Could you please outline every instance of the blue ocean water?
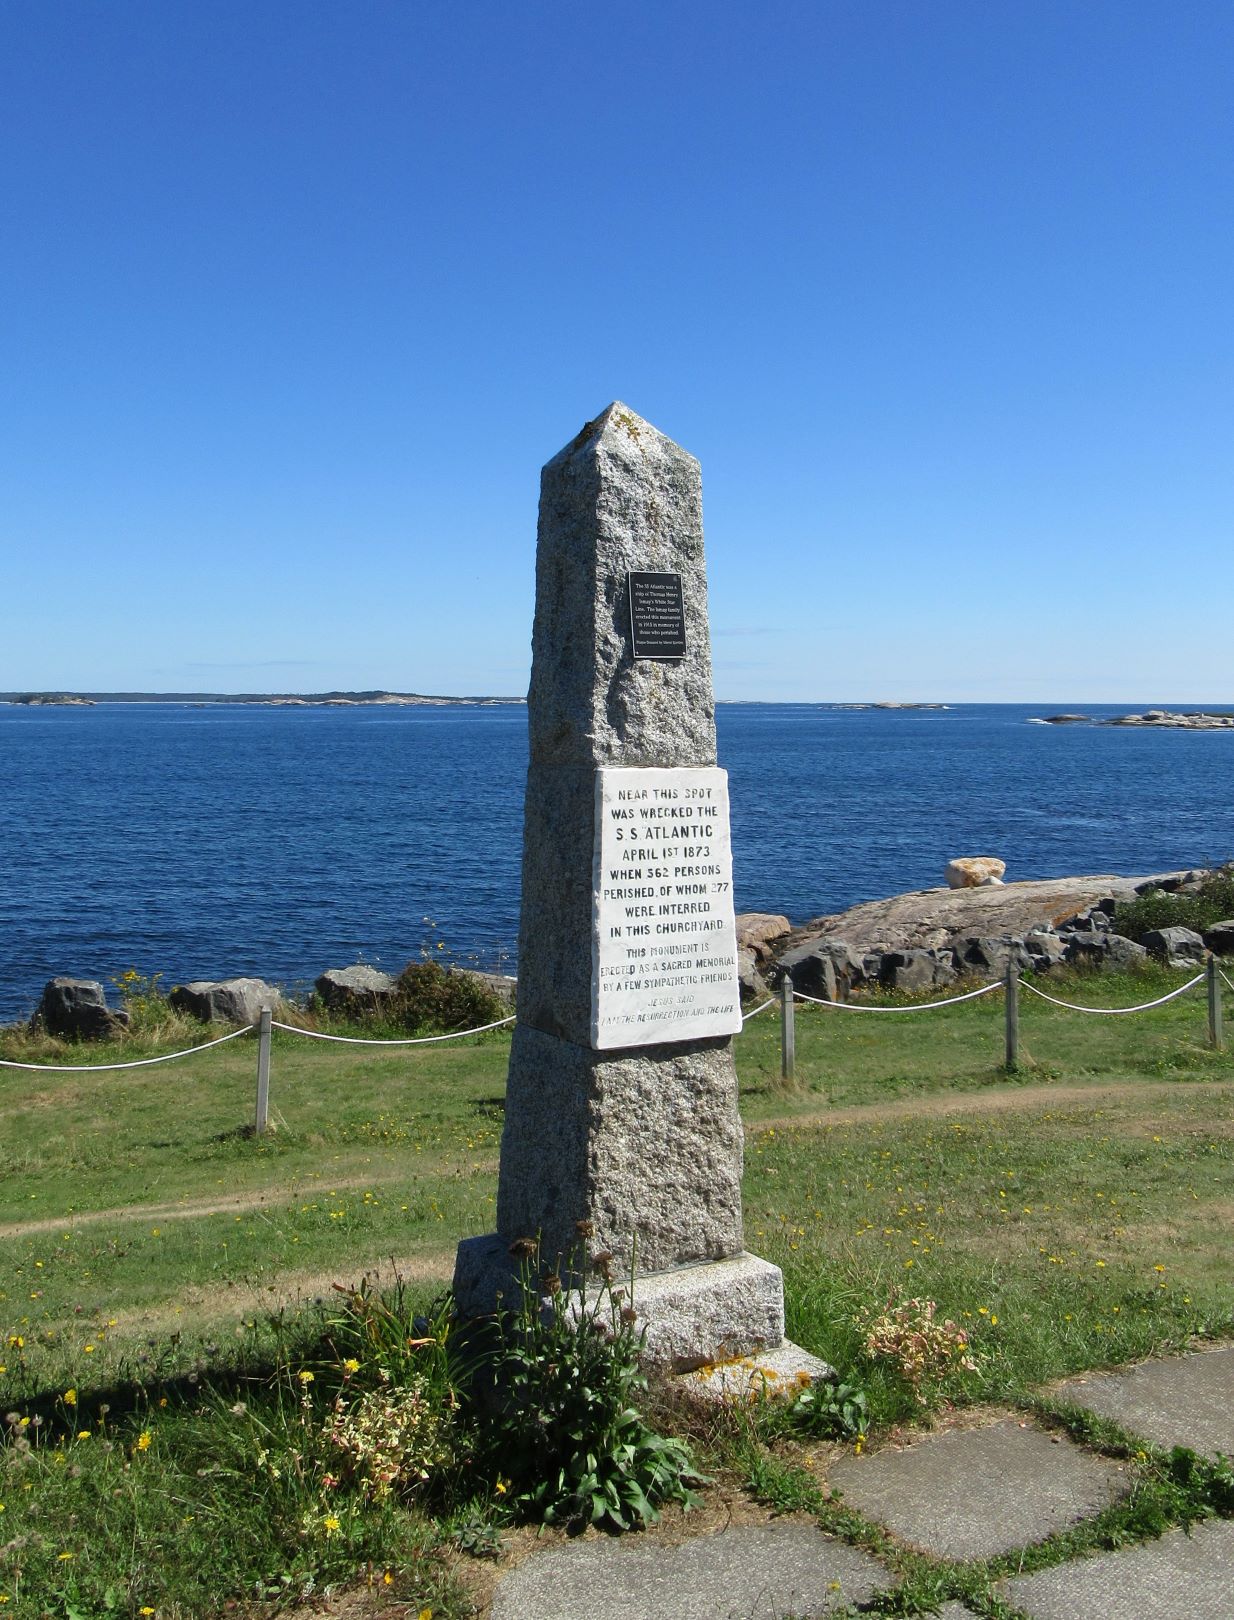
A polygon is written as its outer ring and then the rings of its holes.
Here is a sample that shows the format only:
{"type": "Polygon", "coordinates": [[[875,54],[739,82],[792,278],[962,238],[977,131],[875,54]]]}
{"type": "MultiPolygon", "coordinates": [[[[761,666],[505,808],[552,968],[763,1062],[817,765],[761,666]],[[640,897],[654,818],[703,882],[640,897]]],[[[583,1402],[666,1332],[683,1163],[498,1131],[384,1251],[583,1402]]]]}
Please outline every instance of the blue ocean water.
{"type": "MultiPolygon", "coordinates": [[[[174,981],[252,973],[292,986],[360,958],[397,970],[431,934],[459,955],[511,962],[516,941],[526,717],[523,707],[297,709],[111,704],[88,709],[0,707],[0,1021],[28,1014],[48,977],[60,972],[109,979],[130,967],[174,981]]],[[[963,705],[944,711],[847,710],[823,705],[736,704],[718,709],[720,761],[730,772],[737,909],[779,910],[798,922],[860,900],[939,883],[948,857],[986,852],[1006,859],[1010,879],[1105,871],[1140,873],[1234,857],[1234,734],[1026,724],[1040,707],[963,705]]],[[[1092,709],[1099,716],[1149,706],[1092,709]]]]}

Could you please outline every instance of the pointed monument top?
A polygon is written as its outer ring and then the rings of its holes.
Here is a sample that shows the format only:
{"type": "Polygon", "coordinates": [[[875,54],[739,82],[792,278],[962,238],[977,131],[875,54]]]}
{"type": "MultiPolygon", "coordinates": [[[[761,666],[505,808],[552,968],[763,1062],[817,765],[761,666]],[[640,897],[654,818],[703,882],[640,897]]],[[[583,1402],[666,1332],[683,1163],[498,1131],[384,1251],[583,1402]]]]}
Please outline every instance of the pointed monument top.
{"type": "Polygon", "coordinates": [[[685,450],[619,400],[615,400],[594,418],[586,423],[578,434],[548,463],[549,467],[607,442],[619,444],[625,449],[636,448],[646,450],[656,447],[663,447],[695,461],[685,450]]]}

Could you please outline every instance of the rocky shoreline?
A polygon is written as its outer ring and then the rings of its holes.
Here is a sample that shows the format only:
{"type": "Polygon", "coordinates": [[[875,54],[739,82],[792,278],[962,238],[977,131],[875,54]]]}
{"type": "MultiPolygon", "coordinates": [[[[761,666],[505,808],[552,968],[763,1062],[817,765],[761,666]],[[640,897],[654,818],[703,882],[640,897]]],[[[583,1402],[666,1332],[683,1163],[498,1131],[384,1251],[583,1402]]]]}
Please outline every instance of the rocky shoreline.
{"type": "MultiPolygon", "coordinates": [[[[1138,876],[1111,874],[1002,882],[1003,862],[991,857],[971,857],[948,863],[950,886],[917,890],[859,904],[796,926],[782,914],[746,913],[736,916],[739,977],[743,999],[764,998],[788,975],[803,994],[833,1000],[870,990],[940,991],[962,979],[998,979],[1009,969],[1036,974],[1071,965],[1132,969],[1153,959],[1175,968],[1193,967],[1210,954],[1234,957],[1234,915],[1199,928],[1166,925],[1144,930],[1136,940],[1118,932],[1118,910],[1150,895],[1195,897],[1216,879],[1228,886],[1234,867],[1185,869],[1138,876]]],[[[119,1035],[129,1022],[123,1009],[110,1006],[101,982],[60,976],[47,984],[32,1023],[54,1034],[87,1039],[119,1035]]],[[[203,1022],[238,1025],[255,1022],[261,1007],[287,1003],[283,991],[258,978],[240,978],[179,984],[168,994],[171,1007],[203,1022]]],[[[364,1016],[378,1013],[396,992],[397,979],[364,963],[324,972],[315,982],[312,1004],[329,1013],[364,1016]]],[[[515,979],[455,966],[448,971],[471,978],[512,1008],[515,979]]]]}
{"type": "MultiPolygon", "coordinates": [[[[170,1009],[202,1023],[238,1027],[257,1023],[263,1008],[286,1011],[301,1005],[310,1010],[357,1020],[380,1015],[394,1006],[400,991],[400,979],[366,964],[355,964],[346,968],[327,970],[316,979],[312,995],[302,1004],[294,1000],[282,989],[254,976],[212,981],[200,980],[174,986],[166,996],[170,1009]]],[[[47,983],[28,1027],[61,1038],[81,1041],[121,1037],[128,1029],[132,1018],[126,1008],[110,1005],[101,981],[59,975],[47,983]]],[[[470,981],[508,1009],[513,1009],[515,979],[506,975],[451,965],[445,968],[446,976],[470,981]]]]}
{"type": "Polygon", "coordinates": [[[1200,730],[1234,729],[1234,711],[1171,711],[1155,709],[1101,720],[1082,713],[1061,713],[1029,719],[1029,724],[1063,725],[1088,724],[1118,727],[1164,728],[1200,730]]]}
{"type": "Polygon", "coordinates": [[[1005,974],[1010,962],[1018,971],[1039,973],[1077,964],[1128,968],[1154,958],[1178,967],[1200,963],[1208,952],[1234,954],[1234,920],[1220,921],[1204,931],[1171,926],[1147,931],[1138,942],[1119,934],[1114,926],[1116,909],[1151,894],[1194,896],[1219,870],[1204,868],[1128,877],[1111,874],[927,889],[862,903],[794,928],[784,916],[756,913],[738,916],[739,969],[745,996],[764,995],[788,973],[798,991],[825,999],[846,999],[852,992],[869,989],[920,991],[946,987],[967,976],[988,980],[1005,974]]]}

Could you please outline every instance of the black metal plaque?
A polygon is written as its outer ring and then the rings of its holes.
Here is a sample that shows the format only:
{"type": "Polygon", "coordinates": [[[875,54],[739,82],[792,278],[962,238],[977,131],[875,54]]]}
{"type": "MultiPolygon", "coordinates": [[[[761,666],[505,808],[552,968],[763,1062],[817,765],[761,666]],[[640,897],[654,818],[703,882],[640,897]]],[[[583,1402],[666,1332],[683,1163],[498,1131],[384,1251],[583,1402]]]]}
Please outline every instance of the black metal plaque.
{"type": "Polygon", "coordinates": [[[637,659],[680,659],[686,656],[685,620],[681,575],[676,573],[629,571],[627,575],[633,657],[637,659]]]}

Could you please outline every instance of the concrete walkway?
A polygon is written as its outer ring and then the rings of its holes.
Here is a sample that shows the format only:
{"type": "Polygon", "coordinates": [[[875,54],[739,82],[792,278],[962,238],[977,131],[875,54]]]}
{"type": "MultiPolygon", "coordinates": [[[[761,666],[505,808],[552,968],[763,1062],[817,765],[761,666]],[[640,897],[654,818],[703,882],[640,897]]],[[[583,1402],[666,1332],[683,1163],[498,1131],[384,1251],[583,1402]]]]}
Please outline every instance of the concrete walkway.
{"type": "MultiPolygon", "coordinates": [[[[491,1620],[800,1620],[858,1610],[895,1590],[896,1579],[880,1560],[803,1522],[731,1525],[672,1546],[651,1537],[588,1537],[536,1552],[496,1583],[491,1620]]],[[[827,1476],[833,1493],[900,1542],[938,1562],[940,1568],[1014,1554],[1093,1517],[1130,1491],[1133,1471],[1028,1421],[1004,1418],[982,1426],[953,1430],[840,1461],[827,1476]]],[[[996,1599],[1030,1620],[1234,1620],[1234,1520],[1210,1520],[1148,1542],[1058,1562],[1035,1573],[988,1578],[976,1610],[954,1600],[942,1606],[942,1620],[965,1620],[996,1599]]],[[[1134,1435],[1159,1446],[1185,1445],[1204,1456],[1234,1455],[1234,1347],[1071,1380],[1057,1391],[1059,1399],[1112,1419],[1134,1435]]]]}

